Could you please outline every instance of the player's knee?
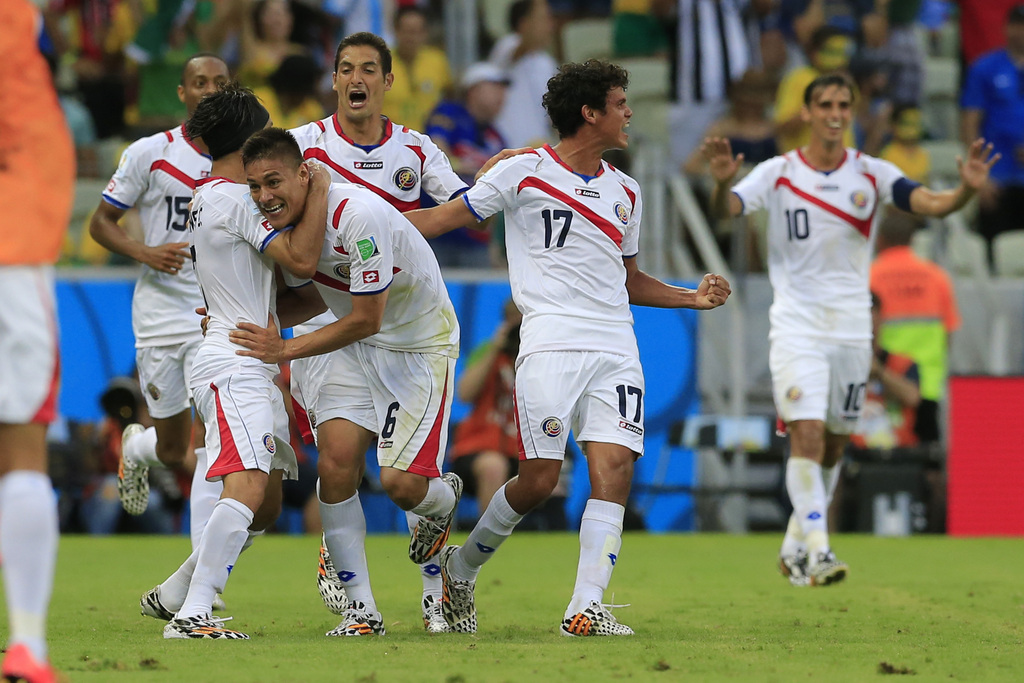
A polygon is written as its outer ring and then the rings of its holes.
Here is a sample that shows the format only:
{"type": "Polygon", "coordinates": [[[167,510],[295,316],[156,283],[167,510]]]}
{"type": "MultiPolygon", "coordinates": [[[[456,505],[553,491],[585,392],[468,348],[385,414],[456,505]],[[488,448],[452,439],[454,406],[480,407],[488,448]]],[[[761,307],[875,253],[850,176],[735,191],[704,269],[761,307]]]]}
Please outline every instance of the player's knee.
{"type": "Polygon", "coordinates": [[[325,450],[320,453],[317,464],[318,476],[320,477],[322,486],[326,483],[335,486],[357,486],[362,479],[364,466],[362,460],[356,460],[341,453],[335,452],[333,453],[325,450]]]}
{"type": "Polygon", "coordinates": [[[424,477],[386,467],[381,469],[381,484],[394,503],[404,510],[409,510],[417,506],[423,499],[427,489],[427,481],[424,477]]]}

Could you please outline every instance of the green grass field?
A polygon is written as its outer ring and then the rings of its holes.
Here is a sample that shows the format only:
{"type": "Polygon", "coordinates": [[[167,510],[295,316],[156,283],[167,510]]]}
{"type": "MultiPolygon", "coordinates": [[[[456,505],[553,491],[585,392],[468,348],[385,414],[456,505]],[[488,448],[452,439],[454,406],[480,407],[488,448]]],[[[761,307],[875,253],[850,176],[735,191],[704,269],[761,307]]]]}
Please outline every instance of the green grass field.
{"type": "Polygon", "coordinates": [[[866,681],[903,673],[919,680],[1024,681],[1024,541],[1005,539],[958,540],[943,537],[879,538],[845,535],[833,543],[852,571],[846,583],[826,588],[793,588],[773,569],[779,535],[737,537],[717,535],[626,536],[607,600],[632,605],[616,612],[638,635],[625,639],[571,639],[558,636],[557,626],[572,589],[578,549],[575,534],[515,534],[483,571],[476,591],[480,629],[477,635],[425,635],[419,617],[419,574],[405,556],[406,540],[396,536],[373,536],[367,543],[375,594],[388,628],[384,638],[330,639],[323,636],[338,620],[321,606],[314,582],[318,538],[289,536],[261,537],[237,564],[225,594],[233,626],[251,634],[252,641],[164,641],[161,623],[139,615],[138,598],[177,566],[188,553],[187,537],[63,537],[50,621],[51,658],[71,682],[182,681],[186,682],[281,681],[438,681],[447,683],[485,681],[674,681],[739,680],[764,681],[866,681]]]}

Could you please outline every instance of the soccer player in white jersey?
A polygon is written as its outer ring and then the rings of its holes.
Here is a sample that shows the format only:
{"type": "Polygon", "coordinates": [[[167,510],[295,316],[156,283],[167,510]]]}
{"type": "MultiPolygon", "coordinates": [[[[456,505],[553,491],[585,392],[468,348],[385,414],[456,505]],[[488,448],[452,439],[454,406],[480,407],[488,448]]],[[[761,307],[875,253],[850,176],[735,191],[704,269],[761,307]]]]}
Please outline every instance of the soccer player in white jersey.
{"type": "MultiPolygon", "coordinates": [[[[329,117],[291,130],[306,159],[316,160],[326,166],[336,181],[356,183],[368,189],[401,212],[419,208],[422,191],[441,204],[468,188],[453,170],[447,157],[426,135],[394,123],[382,115],[385,97],[393,81],[391,52],[384,40],[377,35],[363,32],[350,35],[340,42],[336,52],[333,87],[337,94],[337,112],[329,117]]],[[[330,358],[324,355],[300,359],[292,363],[292,392],[315,424],[318,417],[315,402],[318,382],[330,358]]],[[[448,630],[440,610],[441,586],[439,566],[434,560],[420,566],[423,585],[422,610],[425,628],[433,633],[448,630]]],[[[348,602],[335,572],[329,572],[330,558],[326,545],[322,545],[318,578],[318,584],[325,603],[334,613],[341,614],[348,602]]],[[[336,319],[328,312],[292,331],[297,335],[308,333],[336,319]]],[[[409,512],[407,519],[410,531],[416,527],[417,517],[409,512]]]]}
{"type": "Polygon", "coordinates": [[[593,59],[583,64],[565,64],[549,82],[543,103],[560,137],[559,143],[499,162],[462,197],[439,207],[406,214],[428,238],[504,210],[512,299],[524,315],[515,384],[515,399],[521,446],[519,475],[497,491],[464,545],[447,547],[441,554],[445,617],[456,632],[476,632],[476,612],[473,592],[477,574],[526,513],[548,497],[556,485],[570,428],[586,452],[592,490],[580,526],[580,555],[575,587],[559,631],[568,636],[632,635],[632,629],[619,623],[602,601],[621,547],[621,529],[635,461],[643,452],[643,378],[629,304],[669,308],[712,309],[724,303],[730,292],[728,281],[717,275],[706,275],[696,290],[670,286],[640,271],[636,261],[643,201],[637,182],[600,159],[604,151],[627,146],[626,128],[632,113],[626,102],[627,72],[615,65],[593,59]]]}
{"type": "MultiPolygon", "coordinates": [[[[197,182],[210,174],[211,160],[203,142],[187,138],[183,125],[139,140],[128,147],[104,192],[90,224],[90,234],[107,249],[140,262],[143,268],[134,290],[132,317],[140,382],[154,426],[128,425],[123,436],[118,489],[124,509],[135,516],[144,513],[148,503],[150,466],[195,469],[191,499],[191,539],[195,548],[220,492],[219,484],[205,482],[205,448],[196,448],[196,464],[189,458],[193,427],[188,381],[192,361],[202,337],[195,308],[203,305],[185,241],[188,207],[197,182]],[[132,206],[139,208],[144,240],[135,240],[118,222],[132,206]]],[[[218,56],[202,53],[191,57],[184,65],[178,95],[190,117],[201,98],[229,80],[228,66],[218,56]]],[[[197,423],[197,444],[202,444],[201,424],[197,423]]]]}
{"type": "Polygon", "coordinates": [[[300,182],[303,156],[292,135],[279,129],[269,129],[252,136],[242,149],[248,181],[253,198],[273,227],[282,227],[314,214],[327,228],[313,282],[338,321],[283,342],[274,327],[241,323],[231,340],[253,349],[249,354],[271,363],[332,352],[316,398],[316,426],[320,451],[318,491],[326,545],[348,599],[341,623],[327,636],[358,636],[384,633],[383,621],[371,591],[365,551],[366,526],[358,493],[368,448],[375,442],[382,486],[395,503],[418,518],[409,547],[409,558],[421,565],[439,553],[449,535],[463,482],[454,474],[440,475],[446,447],[460,329],[436,260],[425,239],[393,206],[366,188],[347,183],[332,184],[326,206],[310,201],[300,182]]]}
{"type": "MultiPolygon", "coordinates": [[[[239,321],[264,323],[275,318],[275,262],[298,277],[311,277],[323,236],[323,227],[311,222],[275,227],[262,218],[246,187],[240,148],[247,137],[268,125],[269,115],[250,90],[229,85],[203,99],[185,125],[190,138],[204,140],[212,159],[212,176],[202,181],[192,202],[189,220],[191,251],[209,320],[207,330],[194,359],[190,383],[198,412],[206,426],[206,443],[210,463],[206,478],[223,481],[223,494],[216,505],[197,548],[175,574],[143,597],[143,612],[152,616],[173,614],[164,628],[164,638],[249,638],[243,633],[222,627],[222,620],[210,617],[214,595],[222,591],[233,565],[254,531],[265,528],[280,513],[282,476],[295,478],[296,460],[288,440],[288,423],[282,395],[273,381],[279,367],[235,354],[239,348],[227,336],[239,321]]],[[[304,165],[298,182],[305,192],[310,181],[309,170],[304,165]]],[[[328,188],[324,172],[322,192],[328,188]]]]}
{"type": "Polygon", "coordinates": [[[761,163],[728,191],[743,158],[733,156],[727,139],[711,138],[702,147],[715,183],[712,201],[714,214],[724,217],[768,209],[769,273],[775,296],[770,312],[770,364],[776,408],[790,435],[790,455],[786,468],[786,486],[794,508],[780,553],[780,569],[794,585],[828,585],[844,579],[849,567],[836,558],[829,545],[826,511],[839,476],[841,456],[860,413],[871,362],[871,318],[868,279],[877,225],[887,203],[923,216],[944,216],[963,207],[985,181],[999,155],[992,156],[992,146],[979,139],[971,145],[966,163],[958,161],[962,183],[955,189],[938,193],[907,179],[895,165],[843,147],[842,138],[852,118],[853,88],[843,76],[833,75],[818,78],[805,89],[802,116],[812,130],[809,145],[761,163]]]}

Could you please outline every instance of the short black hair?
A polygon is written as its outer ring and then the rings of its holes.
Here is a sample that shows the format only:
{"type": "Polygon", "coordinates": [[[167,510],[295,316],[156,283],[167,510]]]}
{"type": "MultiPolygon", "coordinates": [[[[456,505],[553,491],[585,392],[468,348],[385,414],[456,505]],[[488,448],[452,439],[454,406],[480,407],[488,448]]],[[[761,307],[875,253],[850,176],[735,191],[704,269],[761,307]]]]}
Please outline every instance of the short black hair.
{"type": "Polygon", "coordinates": [[[394,14],[392,24],[395,29],[397,29],[402,18],[410,14],[414,14],[418,15],[424,19],[424,21],[429,21],[429,13],[421,7],[414,5],[404,5],[396,10],[394,14]]]}
{"type": "Polygon", "coordinates": [[[534,7],[535,0],[517,0],[509,6],[508,15],[508,26],[511,32],[518,32],[518,28],[521,21],[527,17],[534,7]]]}
{"type": "MultiPolygon", "coordinates": [[[[220,55],[210,52],[199,52],[188,57],[184,63],[181,71],[180,84],[184,86],[186,79],[186,75],[191,64],[195,61],[200,59],[209,58],[219,61],[227,68],[228,66],[224,59],[220,55]]],[[[228,68],[228,73],[230,73],[230,69],[228,68]]]]}
{"type": "Polygon", "coordinates": [[[244,166],[257,160],[278,159],[291,163],[293,167],[297,167],[305,161],[297,142],[291,133],[281,128],[273,127],[260,130],[250,136],[242,147],[242,159],[244,166]]]}
{"type": "Polygon", "coordinates": [[[812,55],[822,49],[827,41],[838,36],[844,36],[849,37],[848,33],[834,26],[825,25],[820,27],[813,32],[808,42],[808,55],[812,55]]]}
{"type": "Polygon", "coordinates": [[[240,149],[249,135],[263,128],[269,120],[269,114],[252,91],[235,83],[229,83],[221,86],[218,90],[203,97],[190,118],[185,122],[185,134],[191,139],[201,139],[209,150],[212,159],[216,160],[240,149]]]}
{"type": "Polygon", "coordinates": [[[893,107],[890,120],[893,124],[897,123],[902,115],[903,114],[908,111],[921,111],[921,107],[914,103],[902,103],[893,107]]]}
{"type": "Polygon", "coordinates": [[[392,55],[390,49],[385,41],[381,37],[369,32],[360,32],[349,35],[339,43],[336,53],[334,67],[335,72],[337,72],[342,51],[346,48],[352,46],[368,46],[376,49],[380,56],[381,66],[384,75],[391,73],[392,67],[392,55]]]}
{"type": "Polygon", "coordinates": [[[542,102],[560,138],[573,136],[584,124],[582,106],[588,106],[595,110],[604,112],[606,106],[608,93],[616,87],[627,88],[629,79],[627,71],[616,64],[596,59],[591,59],[581,63],[567,63],[560,67],[559,72],[547,81],[547,91],[544,95],[542,102]]]}
{"type": "Polygon", "coordinates": [[[803,97],[804,104],[809,107],[811,105],[814,93],[819,90],[834,86],[843,87],[847,89],[851,95],[851,100],[855,99],[856,95],[856,91],[851,81],[844,74],[837,73],[819,76],[812,81],[805,89],[803,97]]]}

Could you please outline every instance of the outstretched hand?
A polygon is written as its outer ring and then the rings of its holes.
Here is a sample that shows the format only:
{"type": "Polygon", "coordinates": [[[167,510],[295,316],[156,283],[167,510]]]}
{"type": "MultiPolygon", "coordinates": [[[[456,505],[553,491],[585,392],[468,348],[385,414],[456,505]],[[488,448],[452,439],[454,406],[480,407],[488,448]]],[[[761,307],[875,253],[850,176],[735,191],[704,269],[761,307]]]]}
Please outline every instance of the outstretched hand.
{"type": "Polygon", "coordinates": [[[261,327],[255,324],[246,322],[239,322],[237,328],[229,333],[230,341],[246,348],[236,351],[237,355],[256,358],[268,364],[279,364],[283,359],[284,347],[285,343],[278,331],[273,315],[269,315],[268,327],[261,327]]]}
{"type": "Polygon", "coordinates": [[[990,171],[994,164],[1000,160],[1001,154],[993,152],[994,148],[992,143],[988,143],[982,138],[978,138],[969,147],[966,162],[958,154],[956,161],[961,180],[965,186],[976,192],[982,188],[987,183],[990,171]]]}
{"type": "Polygon", "coordinates": [[[695,308],[699,310],[709,310],[718,307],[725,303],[731,293],[731,288],[728,281],[722,275],[708,273],[704,276],[696,291],[696,303],[695,308]]]}
{"type": "Polygon", "coordinates": [[[706,138],[701,148],[701,153],[709,163],[709,169],[712,176],[718,183],[726,183],[734,178],[743,162],[744,154],[733,156],[730,143],[728,138],[706,138]]]}

